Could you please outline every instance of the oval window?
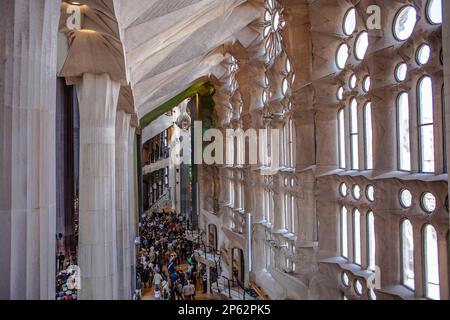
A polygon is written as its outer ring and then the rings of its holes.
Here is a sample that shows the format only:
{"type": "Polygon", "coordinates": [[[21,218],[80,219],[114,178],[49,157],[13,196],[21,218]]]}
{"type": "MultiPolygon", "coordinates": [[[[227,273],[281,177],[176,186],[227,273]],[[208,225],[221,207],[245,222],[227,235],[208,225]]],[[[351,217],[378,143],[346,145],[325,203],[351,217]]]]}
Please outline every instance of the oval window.
{"type": "Polygon", "coordinates": [[[363,287],[361,282],[360,280],[356,280],[355,283],[355,291],[358,295],[362,295],[363,291],[363,287]]]}
{"type": "Polygon", "coordinates": [[[338,48],[336,55],[336,64],[339,69],[344,69],[349,56],[348,49],[349,51],[349,48],[347,44],[343,43],[338,48]]]}
{"type": "Polygon", "coordinates": [[[430,23],[435,24],[440,24],[443,22],[443,18],[442,13],[443,12],[442,7],[442,0],[429,0],[427,6],[426,11],[427,17],[430,23]]]}
{"type": "Polygon", "coordinates": [[[394,23],[394,35],[399,41],[403,41],[408,39],[412,34],[417,21],[417,13],[416,9],[412,6],[408,5],[399,10],[395,18],[394,23]]]}
{"type": "Polygon", "coordinates": [[[347,273],[345,272],[343,272],[341,276],[342,278],[342,282],[345,287],[349,287],[350,283],[350,281],[347,273]]]}
{"type": "Polygon", "coordinates": [[[368,40],[368,34],[365,30],[364,32],[360,33],[357,38],[355,44],[355,55],[358,60],[363,60],[367,51],[369,43],[368,40]]]}
{"type": "Polygon", "coordinates": [[[359,200],[361,196],[361,190],[359,186],[358,185],[354,185],[352,190],[353,196],[356,200],[359,200]]]}
{"type": "Polygon", "coordinates": [[[363,81],[363,89],[366,93],[369,92],[370,88],[371,82],[370,76],[366,76],[363,81]]]}
{"type": "Polygon", "coordinates": [[[421,199],[423,209],[428,213],[432,213],[435,211],[436,207],[436,199],[434,195],[432,193],[428,192],[422,196],[422,201],[421,199]]]}
{"type": "Polygon", "coordinates": [[[407,189],[403,189],[400,194],[400,201],[401,205],[405,208],[410,208],[412,204],[412,196],[411,192],[407,189]]]}
{"type": "Polygon", "coordinates": [[[345,183],[341,183],[340,187],[339,188],[340,193],[342,197],[346,197],[348,193],[347,194],[348,190],[347,185],[345,183]]]}
{"type": "Polygon", "coordinates": [[[356,87],[357,79],[356,75],[354,74],[352,74],[349,80],[349,85],[350,89],[354,89],[356,87]]]}
{"type": "Polygon", "coordinates": [[[371,185],[370,184],[367,188],[366,193],[367,198],[370,202],[374,202],[375,201],[374,194],[374,187],[371,185]]]}
{"type": "Polygon", "coordinates": [[[337,93],[337,99],[340,101],[344,100],[343,99],[344,89],[342,86],[338,88],[337,93]]]}
{"type": "Polygon", "coordinates": [[[405,80],[407,75],[407,64],[405,63],[401,63],[397,65],[395,72],[395,77],[398,82],[401,82],[405,80]]]}
{"type": "Polygon", "coordinates": [[[356,12],[355,8],[350,8],[345,15],[343,25],[343,30],[345,35],[350,36],[354,31],[356,27],[356,12]]]}
{"type": "Polygon", "coordinates": [[[426,44],[422,44],[418,49],[417,51],[416,58],[418,64],[421,65],[425,65],[429,60],[431,54],[431,50],[430,46],[426,44]]]}

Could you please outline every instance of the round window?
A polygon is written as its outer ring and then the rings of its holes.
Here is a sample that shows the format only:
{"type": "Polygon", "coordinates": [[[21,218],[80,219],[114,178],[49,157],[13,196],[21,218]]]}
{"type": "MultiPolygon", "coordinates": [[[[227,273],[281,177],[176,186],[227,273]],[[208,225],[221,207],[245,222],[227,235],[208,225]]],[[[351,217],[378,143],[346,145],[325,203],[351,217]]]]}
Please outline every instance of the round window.
{"type": "Polygon", "coordinates": [[[345,15],[343,25],[343,30],[345,35],[349,36],[353,33],[356,28],[356,12],[355,8],[350,8],[345,15]]]}
{"type": "Polygon", "coordinates": [[[403,189],[400,194],[400,201],[401,205],[405,208],[410,208],[412,204],[412,196],[411,192],[407,189],[403,189]]]}
{"type": "Polygon", "coordinates": [[[395,72],[395,77],[398,82],[401,82],[405,80],[407,75],[407,64],[405,63],[401,63],[397,65],[395,72]]]}
{"type": "Polygon", "coordinates": [[[355,43],[355,55],[358,60],[363,60],[367,51],[369,43],[368,34],[365,30],[364,32],[361,32],[358,36],[355,43]]]}
{"type": "Polygon", "coordinates": [[[423,209],[428,213],[432,213],[435,211],[436,207],[436,200],[435,196],[431,193],[429,192],[427,192],[423,194],[421,201],[423,209]]]}
{"type": "Polygon", "coordinates": [[[408,5],[399,10],[394,20],[394,25],[393,27],[394,35],[399,41],[403,41],[408,39],[412,34],[417,21],[417,13],[416,9],[412,6],[408,5]]]}
{"type": "Polygon", "coordinates": [[[417,51],[416,58],[418,64],[421,65],[425,65],[429,60],[431,54],[431,50],[430,46],[426,44],[422,44],[418,49],[417,51]]]}
{"type": "Polygon", "coordinates": [[[348,49],[349,51],[349,48],[347,44],[343,43],[338,48],[336,55],[336,64],[339,69],[344,69],[349,56],[348,49]]]}

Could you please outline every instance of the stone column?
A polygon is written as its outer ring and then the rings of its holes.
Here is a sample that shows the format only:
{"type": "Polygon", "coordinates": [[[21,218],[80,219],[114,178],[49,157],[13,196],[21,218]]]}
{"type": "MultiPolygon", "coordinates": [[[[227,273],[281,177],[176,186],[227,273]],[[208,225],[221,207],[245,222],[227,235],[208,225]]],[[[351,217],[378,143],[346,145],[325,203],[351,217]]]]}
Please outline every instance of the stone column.
{"type": "Polygon", "coordinates": [[[84,74],[77,84],[80,113],[80,206],[79,263],[81,271],[81,289],[80,300],[109,300],[118,298],[117,251],[116,247],[115,184],[115,132],[117,105],[120,87],[120,83],[111,80],[108,74],[97,75],[89,74],[84,74]]]}
{"type": "MultiPolygon", "coordinates": [[[[447,1],[443,1],[443,20],[442,33],[443,49],[444,71],[445,102],[445,111],[446,133],[445,131],[446,141],[447,159],[450,159],[450,125],[448,125],[450,122],[450,19],[450,3],[447,1]]],[[[450,168],[450,161],[447,161],[447,173],[450,168]]]]}
{"type": "Polygon", "coordinates": [[[284,194],[280,189],[282,183],[282,179],[280,175],[278,174],[274,176],[273,181],[274,181],[273,186],[274,196],[273,221],[270,222],[273,224],[273,229],[272,229],[274,233],[281,233],[284,228],[283,218],[284,212],[283,201],[284,203],[284,194]]]}
{"type": "Polygon", "coordinates": [[[0,179],[1,183],[0,204],[0,299],[55,299],[55,253],[56,225],[55,198],[56,193],[55,176],[55,122],[57,33],[60,1],[54,0],[1,0],[0,5],[2,16],[0,20],[0,106],[0,179]]]}
{"type": "Polygon", "coordinates": [[[135,143],[136,137],[135,133],[136,129],[130,126],[129,130],[128,141],[129,146],[128,147],[128,187],[129,203],[130,231],[129,235],[130,239],[130,263],[129,267],[130,271],[131,293],[135,292],[136,282],[136,273],[135,269],[136,263],[136,247],[134,242],[136,235],[137,222],[139,219],[136,208],[137,201],[136,186],[136,182],[137,174],[135,165],[136,161],[136,152],[135,143]]]}
{"type": "Polygon", "coordinates": [[[118,111],[116,122],[116,156],[115,158],[116,164],[116,229],[118,276],[118,281],[119,299],[124,300],[131,300],[131,285],[130,254],[130,217],[131,213],[129,210],[129,167],[128,163],[129,159],[129,145],[130,123],[131,116],[123,111],[118,111]]]}

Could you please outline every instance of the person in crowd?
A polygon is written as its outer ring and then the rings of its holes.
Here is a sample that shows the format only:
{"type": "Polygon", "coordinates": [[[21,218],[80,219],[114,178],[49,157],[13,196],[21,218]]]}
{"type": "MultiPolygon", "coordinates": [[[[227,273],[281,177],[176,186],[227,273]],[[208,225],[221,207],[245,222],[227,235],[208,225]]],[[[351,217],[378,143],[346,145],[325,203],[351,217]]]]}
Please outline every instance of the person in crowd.
{"type": "Polygon", "coordinates": [[[161,285],[161,283],[163,279],[160,273],[158,272],[156,272],[153,278],[153,283],[155,286],[155,291],[160,291],[161,285]]]}

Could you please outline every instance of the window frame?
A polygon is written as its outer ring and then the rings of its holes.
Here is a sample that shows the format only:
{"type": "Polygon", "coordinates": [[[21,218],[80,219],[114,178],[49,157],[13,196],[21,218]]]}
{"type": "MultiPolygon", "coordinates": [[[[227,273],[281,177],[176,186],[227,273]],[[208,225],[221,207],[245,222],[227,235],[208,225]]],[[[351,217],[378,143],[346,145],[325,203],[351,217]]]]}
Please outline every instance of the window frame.
{"type": "Polygon", "coordinates": [[[418,145],[418,151],[419,155],[418,160],[418,167],[420,173],[429,174],[436,174],[436,130],[435,125],[436,121],[434,112],[435,112],[434,98],[433,93],[433,80],[431,76],[427,74],[425,74],[418,80],[416,88],[416,99],[417,123],[418,145]],[[423,140],[422,129],[425,127],[432,127],[433,131],[433,157],[434,169],[432,172],[424,171],[423,167],[424,167],[423,153],[424,149],[422,144],[423,140]],[[433,122],[429,123],[421,123],[422,108],[421,99],[421,91],[420,89],[423,82],[427,77],[430,81],[431,85],[431,109],[432,107],[431,113],[433,117],[433,122]]]}

